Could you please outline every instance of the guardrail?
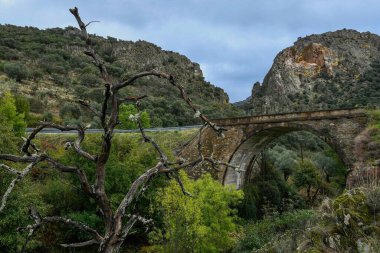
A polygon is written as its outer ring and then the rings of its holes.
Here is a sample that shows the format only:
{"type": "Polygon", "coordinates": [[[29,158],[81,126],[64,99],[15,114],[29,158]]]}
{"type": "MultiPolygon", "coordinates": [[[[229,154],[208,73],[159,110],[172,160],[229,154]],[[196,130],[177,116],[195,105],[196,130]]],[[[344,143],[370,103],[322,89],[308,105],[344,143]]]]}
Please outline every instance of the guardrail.
{"type": "MultiPolygon", "coordinates": [[[[200,128],[202,126],[200,125],[192,125],[194,126],[189,126],[171,127],[167,127],[151,128],[143,129],[147,132],[151,132],[172,131],[178,131],[192,129],[200,128]]],[[[67,131],[61,132],[63,131],[53,128],[44,128],[44,129],[40,131],[40,133],[49,134],[66,134],[75,133],[78,132],[74,130],[72,131],[67,131]]],[[[139,129],[126,130],[120,129],[116,129],[115,128],[114,133],[130,133],[139,132],[139,129]]],[[[89,133],[102,133],[105,131],[102,129],[88,129],[84,132],[89,133]]],[[[34,129],[35,128],[27,128],[25,133],[31,133],[34,129]]]]}

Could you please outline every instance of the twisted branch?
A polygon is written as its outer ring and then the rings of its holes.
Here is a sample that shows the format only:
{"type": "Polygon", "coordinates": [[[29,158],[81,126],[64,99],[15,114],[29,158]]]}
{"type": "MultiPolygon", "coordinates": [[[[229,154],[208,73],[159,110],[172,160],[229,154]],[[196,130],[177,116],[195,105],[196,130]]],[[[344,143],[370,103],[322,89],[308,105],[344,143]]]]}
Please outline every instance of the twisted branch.
{"type": "Polygon", "coordinates": [[[38,212],[34,208],[30,208],[29,213],[30,217],[36,222],[32,225],[29,225],[23,228],[24,227],[17,228],[18,231],[28,230],[29,232],[25,242],[23,246],[22,252],[24,252],[26,246],[32,237],[39,228],[46,224],[51,223],[61,223],[68,226],[72,227],[87,233],[94,239],[86,242],[69,244],[61,244],[61,246],[67,248],[82,247],[87,246],[93,244],[100,244],[104,239],[96,230],[83,223],[79,222],[66,218],[58,216],[44,217],[42,218],[38,212]]]}
{"type": "Polygon", "coordinates": [[[34,161],[27,166],[25,168],[22,172],[17,173],[17,177],[16,178],[12,180],[7,189],[2,197],[1,202],[0,209],[0,213],[4,210],[7,200],[10,194],[16,185],[18,183],[21,181],[40,160],[41,159],[36,159],[36,161],[34,161]]]}

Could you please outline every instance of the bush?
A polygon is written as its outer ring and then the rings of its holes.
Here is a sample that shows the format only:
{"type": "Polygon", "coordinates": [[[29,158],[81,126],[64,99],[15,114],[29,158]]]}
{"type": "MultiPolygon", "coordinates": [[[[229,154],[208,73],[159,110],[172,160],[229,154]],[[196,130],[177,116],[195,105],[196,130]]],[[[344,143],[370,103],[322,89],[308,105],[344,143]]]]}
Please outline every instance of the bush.
{"type": "Polygon", "coordinates": [[[5,63],[4,66],[4,72],[9,76],[7,77],[12,78],[19,82],[20,82],[23,80],[28,78],[29,77],[29,73],[24,65],[17,63],[5,63]]]}
{"type": "Polygon", "coordinates": [[[81,115],[81,111],[79,106],[75,104],[67,103],[65,103],[60,110],[60,116],[61,118],[66,120],[67,119],[78,119],[81,115]]]}
{"type": "Polygon", "coordinates": [[[30,99],[29,97],[30,111],[36,113],[41,113],[45,110],[44,105],[44,104],[40,99],[33,97],[31,97],[30,99]]]}
{"type": "Polygon", "coordinates": [[[299,210],[297,211],[285,213],[279,216],[269,217],[259,221],[250,223],[245,226],[243,234],[241,235],[237,246],[233,251],[239,253],[252,252],[262,248],[269,243],[274,242],[281,236],[290,231],[294,231],[301,228],[305,228],[308,222],[316,216],[312,210],[299,210]]]}
{"type": "Polygon", "coordinates": [[[95,87],[102,83],[101,79],[97,76],[95,74],[87,73],[86,73],[81,75],[79,81],[80,79],[80,84],[87,87],[95,87]]]}

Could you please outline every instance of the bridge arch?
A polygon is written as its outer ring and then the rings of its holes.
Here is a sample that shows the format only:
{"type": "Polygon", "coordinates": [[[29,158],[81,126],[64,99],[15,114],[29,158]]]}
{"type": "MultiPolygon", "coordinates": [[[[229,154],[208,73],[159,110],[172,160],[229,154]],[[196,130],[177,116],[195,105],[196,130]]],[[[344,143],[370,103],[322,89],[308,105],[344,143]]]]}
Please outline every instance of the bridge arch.
{"type": "Polygon", "coordinates": [[[268,124],[261,128],[257,128],[249,132],[248,136],[236,149],[230,158],[229,163],[239,169],[227,168],[223,176],[222,183],[225,185],[235,184],[237,188],[241,188],[244,184],[253,166],[253,164],[260,153],[271,143],[278,138],[291,132],[306,131],[318,137],[331,147],[340,157],[343,162],[347,167],[351,167],[350,161],[345,153],[344,148],[340,146],[339,141],[331,135],[329,131],[322,131],[313,127],[312,125],[289,122],[287,123],[280,123],[268,124]]]}

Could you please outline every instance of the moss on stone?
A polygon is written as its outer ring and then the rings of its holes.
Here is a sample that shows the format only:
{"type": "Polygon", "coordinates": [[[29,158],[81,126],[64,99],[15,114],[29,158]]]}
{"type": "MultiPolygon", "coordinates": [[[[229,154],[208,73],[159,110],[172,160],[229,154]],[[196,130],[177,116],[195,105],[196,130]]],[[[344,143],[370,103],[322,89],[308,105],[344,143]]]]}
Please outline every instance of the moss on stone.
{"type": "Polygon", "coordinates": [[[368,196],[371,191],[366,188],[356,188],[345,192],[332,201],[325,201],[320,210],[320,221],[313,227],[308,230],[305,234],[303,243],[304,247],[299,247],[298,252],[364,252],[369,253],[376,252],[380,252],[380,243],[378,238],[380,238],[380,229],[378,220],[380,219],[379,214],[373,212],[368,204],[368,196]]]}

